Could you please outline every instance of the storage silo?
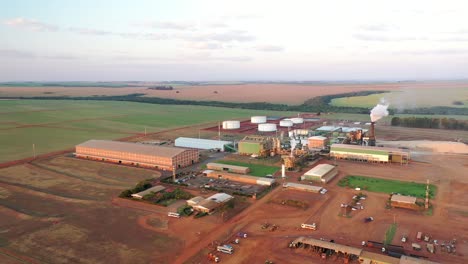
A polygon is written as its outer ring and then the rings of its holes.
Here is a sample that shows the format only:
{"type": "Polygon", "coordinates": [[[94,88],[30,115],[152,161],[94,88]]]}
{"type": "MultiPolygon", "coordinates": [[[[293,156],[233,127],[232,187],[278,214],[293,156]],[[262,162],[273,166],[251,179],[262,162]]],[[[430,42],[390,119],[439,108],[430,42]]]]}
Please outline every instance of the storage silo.
{"type": "Polygon", "coordinates": [[[251,123],[258,124],[266,123],[267,121],[267,117],[265,116],[252,116],[251,119],[251,123]]]}
{"type": "Polygon", "coordinates": [[[291,118],[291,121],[295,124],[300,124],[304,123],[304,119],[302,118],[296,117],[298,118],[291,118]]]}
{"type": "Polygon", "coordinates": [[[240,121],[232,120],[228,120],[230,121],[223,121],[222,124],[222,128],[226,130],[239,129],[240,127],[240,121]]]}
{"type": "Polygon", "coordinates": [[[275,132],[277,130],[277,126],[276,124],[266,123],[264,124],[259,124],[258,127],[258,131],[261,132],[275,132]]]}
{"type": "Polygon", "coordinates": [[[292,127],[293,125],[293,121],[289,120],[288,120],[284,119],[286,120],[281,120],[279,124],[281,128],[282,127],[292,127]]]}

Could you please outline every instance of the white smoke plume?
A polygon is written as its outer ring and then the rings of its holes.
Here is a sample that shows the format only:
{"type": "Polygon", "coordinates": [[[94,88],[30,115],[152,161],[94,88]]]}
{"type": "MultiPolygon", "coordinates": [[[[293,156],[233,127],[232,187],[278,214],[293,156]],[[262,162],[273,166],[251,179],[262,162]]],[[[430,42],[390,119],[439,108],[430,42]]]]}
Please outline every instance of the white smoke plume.
{"type": "Polygon", "coordinates": [[[388,108],[389,104],[383,99],[381,99],[379,103],[372,109],[370,113],[370,117],[372,122],[375,122],[384,117],[389,115],[388,108]]]}

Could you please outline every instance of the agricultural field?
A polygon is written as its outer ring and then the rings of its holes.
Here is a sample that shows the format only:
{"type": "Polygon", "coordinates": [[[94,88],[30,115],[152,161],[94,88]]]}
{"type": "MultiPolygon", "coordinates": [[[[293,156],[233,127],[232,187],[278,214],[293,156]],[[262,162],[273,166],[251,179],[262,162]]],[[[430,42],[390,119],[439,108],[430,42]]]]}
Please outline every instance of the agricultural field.
{"type": "Polygon", "coordinates": [[[114,205],[112,201],[123,189],[132,187],[141,180],[160,176],[159,172],[89,161],[63,156],[36,161],[33,163],[0,169],[0,262],[17,259],[9,256],[26,256],[33,261],[13,261],[12,263],[146,263],[154,259],[160,259],[160,263],[170,263],[167,253],[177,251],[184,244],[181,240],[166,233],[150,231],[137,224],[137,220],[150,214],[144,211],[122,208],[114,205]],[[115,232],[118,230],[125,230],[125,232],[115,232]]]}
{"type": "Polygon", "coordinates": [[[264,177],[269,174],[273,174],[279,170],[279,168],[274,166],[269,166],[260,164],[243,162],[230,160],[220,160],[215,162],[223,164],[240,166],[249,167],[250,169],[249,175],[261,177],[264,177]]]}
{"type": "MultiPolygon", "coordinates": [[[[348,175],[339,181],[338,185],[342,187],[358,188],[358,187],[364,190],[372,192],[386,193],[390,194],[395,193],[423,198],[425,197],[426,188],[426,184],[419,183],[385,179],[375,178],[360,176],[348,175]]],[[[436,192],[436,188],[434,185],[430,185],[430,197],[434,199],[436,192]]]]}
{"type": "MultiPolygon", "coordinates": [[[[408,100],[407,95],[420,94],[425,95],[423,100],[431,100],[428,104],[433,104],[435,100],[443,100],[434,95],[432,100],[431,95],[428,91],[435,92],[436,88],[443,92],[450,88],[454,95],[459,94],[454,100],[464,96],[466,101],[468,82],[459,82],[446,82],[368,83],[319,84],[281,83],[264,84],[258,83],[238,83],[232,84],[228,83],[175,86],[175,91],[148,90],[146,86],[122,87],[116,87],[104,85],[98,89],[94,87],[71,87],[43,86],[35,87],[25,86],[21,87],[15,86],[0,86],[0,96],[4,97],[21,96],[98,96],[125,95],[137,93],[145,94],[145,96],[188,100],[209,101],[240,102],[264,102],[297,105],[316,96],[371,90],[399,92],[394,94],[403,94],[402,99],[408,100]],[[465,90],[463,94],[457,92],[465,90]]],[[[370,98],[365,101],[372,106],[382,97],[375,95],[377,99],[370,102],[370,98]]],[[[451,103],[452,96],[448,96],[443,105],[451,103]]],[[[452,92],[442,94],[444,95],[451,94],[452,92]]]]}
{"type": "Polygon", "coordinates": [[[453,107],[468,107],[468,83],[466,86],[455,88],[447,88],[441,89],[437,87],[422,89],[417,89],[407,88],[386,93],[380,94],[374,94],[366,96],[345,97],[332,99],[331,105],[343,107],[373,107],[382,99],[383,99],[390,104],[390,108],[399,109],[408,109],[420,107],[446,106],[453,107]]]}
{"type": "Polygon", "coordinates": [[[285,112],[263,111],[236,109],[195,106],[171,105],[161,105],[126,102],[96,101],[24,100],[0,100],[0,107],[0,162],[8,161],[33,156],[33,143],[35,147],[36,154],[40,154],[70,148],[77,144],[90,139],[114,139],[145,134],[145,128],[148,134],[173,128],[219,121],[227,119],[247,118],[251,115],[263,114],[276,115],[292,114],[285,112]]]}

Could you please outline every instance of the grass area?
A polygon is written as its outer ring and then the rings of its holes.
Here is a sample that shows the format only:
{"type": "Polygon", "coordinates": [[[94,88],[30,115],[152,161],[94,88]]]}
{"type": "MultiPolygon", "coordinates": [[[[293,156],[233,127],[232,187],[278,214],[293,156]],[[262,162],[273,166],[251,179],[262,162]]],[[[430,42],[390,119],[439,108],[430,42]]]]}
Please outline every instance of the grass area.
{"type": "Polygon", "coordinates": [[[252,163],[241,162],[237,161],[225,160],[216,161],[216,163],[218,163],[230,165],[234,165],[248,167],[250,168],[250,172],[249,175],[261,177],[264,177],[269,174],[272,174],[279,170],[279,168],[274,166],[270,166],[252,163]]]}
{"type": "Polygon", "coordinates": [[[390,103],[390,108],[406,108],[404,109],[420,107],[447,106],[454,107],[468,107],[468,88],[429,88],[427,89],[407,89],[400,91],[393,91],[388,93],[378,94],[373,94],[365,96],[344,97],[332,99],[330,105],[341,107],[373,107],[383,98],[390,103]],[[460,105],[454,104],[454,101],[459,101],[464,104],[460,105]]]}
{"type": "Polygon", "coordinates": [[[396,233],[397,228],[397,224],[395,223],[393,224],[391,224],[391,225],[387,230],[385,234],[384,243],[384,245],[388,245],[391,244],[394,237],[396,233]]]}
{"type": "MultiPolygon", "coordinates": [[[[407,195],[421,198],[425,197],[426,188],[426,184],[411,182],[407,182],[395,180],[391,180],[375,178],[361,176],[357,176],[349,175],[339,181],[338,185],[342,187],[349,187],[354,188],[358,187],[365,190],[373,192],[388,193],[398,193],[403,195],[407,195]]],[[[430,197],[434,198],[436,191],[436,186],[430,184],[430,197]]]]}
{"type": "Polygon", "coordinates": [[[264,111],[211,107],[176,105],[160,105],[128,102],[106,101],[77,101],[55,100],[0,100],[0,153],[0,162],[33,156],[32,144],[35,144],[36,154],[41,154],[73,147],[77,144],[90,139],[115,139],[133,135],[144,132],[146,127],[148,133],[178,127],[238,118],[246,118],[252,115],[292,115],[288,112],[264,111]]]}

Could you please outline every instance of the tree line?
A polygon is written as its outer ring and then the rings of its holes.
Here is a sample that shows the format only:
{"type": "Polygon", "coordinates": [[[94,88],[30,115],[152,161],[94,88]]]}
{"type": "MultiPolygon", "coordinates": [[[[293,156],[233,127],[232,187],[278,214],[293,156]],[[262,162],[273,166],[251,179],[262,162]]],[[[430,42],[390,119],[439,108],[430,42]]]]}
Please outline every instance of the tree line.
{"type": "Polygon", "coordinates": [[[419,117],[393,117],[391,121],[391,125],[394,126],[410,127],[421,128],[447,129],[458,130],[468,130],[468,120],[459,120],[452,118],[441,118],[419,117]]]}

